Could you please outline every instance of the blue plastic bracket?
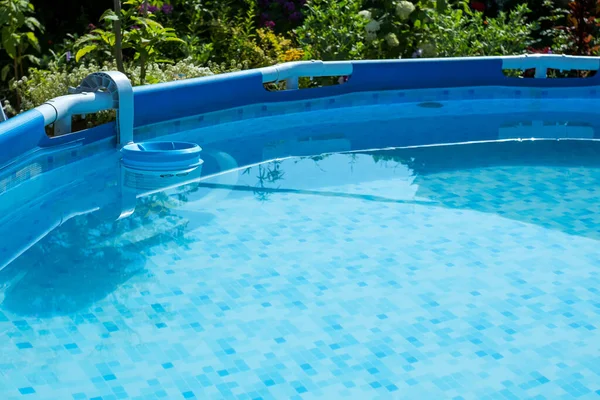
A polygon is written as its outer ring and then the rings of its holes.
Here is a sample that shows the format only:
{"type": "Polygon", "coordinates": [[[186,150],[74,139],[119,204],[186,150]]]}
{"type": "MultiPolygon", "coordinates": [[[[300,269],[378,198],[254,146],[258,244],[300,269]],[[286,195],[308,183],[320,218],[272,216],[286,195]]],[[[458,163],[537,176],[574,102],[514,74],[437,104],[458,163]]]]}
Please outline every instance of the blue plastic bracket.
{"type": "Polygon", "coordinates": [[[290,62],[259,69],[263,77],[263,83],[285,81],[287,89],[298,89],[298,78],[303,77],[315,77],[338,76],[347,76],[352,74],[353,69],[353,65],[351,61],[340,61],[326,62],[315,60],[310,61],[290,62]]]}
{"type": "Polygon", "coordinates": [[[3,107],[0,101],[0,122],[7,120],[7,116],[6,115],[3,107]]]}
{"type": "Polygon", "coordinates": [[[588,57],[545,54],[528,54],[526,55],[502,57],[503,69],[516,69],[521,70],[534,69],[535,73],[534,77],[541,79],[547,78],[547,70],[550,68],[560,70],[598,70],[600,67],[600,58],[596,57],[588,57]]]}
{"type": "Polygon", "coordinates": [[[109,71],[107,72],[99,72],[88,75],[77,88],[71,88],[69,92],[76,93],[86,93],[102,91],[109,93],[112,99],[112,108],[117,110],[117,145],[122,146],[133,142],[134,104],[133,90],[130,82],[126,75],[117,71],[109,71]]]}

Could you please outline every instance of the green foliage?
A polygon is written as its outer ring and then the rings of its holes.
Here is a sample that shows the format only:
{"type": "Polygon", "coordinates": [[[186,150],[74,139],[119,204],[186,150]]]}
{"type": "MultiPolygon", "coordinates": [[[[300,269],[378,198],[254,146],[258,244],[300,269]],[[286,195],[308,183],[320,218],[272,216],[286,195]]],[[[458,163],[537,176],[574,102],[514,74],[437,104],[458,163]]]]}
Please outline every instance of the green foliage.
{"type": "Polygon", "coordinates": [[[539,47],[547,47],[557,53],[568,53],[568,49],[570,41],[569,35],[562,29],[559,28],[565,24],[568,13],[567,9],[551,0],[544,0],[541,6],[543,16],[538,19],[540,24],[539,31],[534,34],[540,39],[539,47]]]}
{"type": "MultiPolygon", "coordinates": [[[[67,94],[69,87],[76,87],[88,75],[94,72],[115,70],[117,66],[113,63],[106,63],[102,64],[91,63],[77,65],[71,72],[52,65],[50,70],[30,69],[29,75],[13,83],[13,88],[20,94],[22,101],[20,110],[7,110],[12,113],[21,112],[37,106],[52,98],[67,94]]],[[[173,64],[163,65],[150,62],[147,67],[147,83],[157,83],[206,76],[214,74],[208,68],[199,66],[190,59],[185,59],[173,64]]],[[[139,65],[129,64],[125,66],[128,73],[132,78],[134,82],[140,82],[141,69],[139,65]]]]}
{"type": "Polygon", "coordinates": [[[35,31],[43,32],[43,28],[36,18],[32,16],[34,12],[34,6],[27,0],[0,0],[0,17],[1,39],[1,47],[13,61],[13,66],[5,65],[0,72],[2,81],[5,81],[12,70],[14,78],[18,78],[23,75],[23,63],[25,59],[34,64],[40,61],[32,55],[27,53],[28,48],[31,47],[40,52],[40,46],[35,31]]]}
{"type": "Polygon", "coordinates": [[[224,60],[237,60],[245,65],[246,68],[250,68],[263,65],[263,54],[256,42],[256,32],[255,21],[257,9],[255,2],[251,0],[247,0],[247,11],[239,14],[234,17],[230,17],[231,12],[224,4],[223,9],[223,13],[218,15],[210,24],[208,30],[210,41],[213,45],[213,54],[217,54],[219,59],[224,60]]]}
{"type": "Polygon", "coordinates": [[[57,44],[50,48],[47,53],[43,54],[40,60],[39,67],[46,69],[62,70],[64,69],[68,70],[75,66],[73,50],[74,48],[74,44],[78,39],[77,35],[68,34],[64,39],[62,43],[57,44]]]}
{"type": "Polygon", "coordinates": [[[113,27],[113,23],[120,20],[122,28],[122,46],[124,50],[131,49],[133,53],[133,59],[140,67],[139,83],[144,84],[146,80],[146,71],[149,63],[169,63],[173,61],[166,58],[161,50],[166,45],[170,43],[185,44],[185,42],[177,36],[174,29],[165,27],[155,20],[155,15],[143,8],[144,0],[129,0],[123,3],[128,7],[122,8],[120,16],[111,10],[107,10],[101,18],[105,25],[105,29],[96,28],[78,40],[75,45],[78,49],[75,57],[77,61],[89,54],[99,55],[101,60],[111,60],[115,52],[116,39],[113,27]]]}
{"type": "Polygon", "coordinates": [[[77,50],[75,58],[78,63],[82,58],[89,54],[93,54],[97,58],[106,60],[112,57],[115,44],[115,36],[112,31],[101,29],[94,29],[88,34],[79,39],[75,44],[77,50]]]}
{"type": "Polygon", "coordinates": [[[406,0],[397,1],[391,0],[365,0],[366,9],[360,13],[369,21],[365,25],[367,44],[367,54],[369,58],[398,58],[410,56],[423,38],[428,26],[432,21],[437,12],[443,12],[446,8],[446,0],[422,0],[414,2],[406,0]]]}
{"type": "Polygon", "coordinates": [[[222,12],[208,15],[202,8],[197,12],[202,15],[193,18],[198,23],[194,27],[190,27],[191,33],[184,38],[186,43],[183,47],[186,53],[191,55],[200,63],[209,62],[218,66],[219,70],[243,69],[267,66],[280,62],[299,60],[304,53],[296,47],[292,40],[265,28],[256,29],[257,9],[255,0],[243,0],[244,6],[239,9],[237,13],[229,7],[229,2],[224,2],[219,7],[222,12]],[[201,31],[209,36],[210,43],[206,44],[197,38],[201,31]],[[197,28],[200,32],[192,32],[197,28]],[[209,17],[215,19],[209,21],[209,17]]]}
{"type": "Polygon", "coordinates": [[[510,12],[500,12],[497,18],[485,18],[482,13],[471,10],[466,3],[462,3],[458,7],[450,8],[446,12],[434,14],[432,21],[427,30],[427,40],[420,44],[425,57],[434,57],[511,55],[524,53],[532,43],[532,33],[536,28],[536,24],[527,21],[526,16],[529,10],[525,4],[520,5],[510,12]]]}
{"type": "MultiPolygon", "coordinates": [[[[524,0],[535,9],[543,11],[534,20],[521,0],[492,0],[504,11],[497,16],[487,8],[485,15],[470,9],[466,0],[307,0],[278,1],[274,0],[124,0],[120,9],[104,11],[97,27],[92,25],[84,32],[72,32],[58,45],[44,44],[43,48],[49,48],[41,58],[40,67],[27,73],[27,68],[39,61],[29,50],[41,48],[37,36],[42,30],[29,0],[0,0],[1,48],[13,62],[2,69],[1,78],[15,77],[12,87],[23,97],[23,106],[16,102],[16,111],[24,110],[67,92],[67,87],[77,85],[84,76],[96,70],[115,69],[115,56],[122,54],[125,71],[135,84],[153,83],[251,68],[304,59],[338,60],[355,59],[386,59],[416,56],[435,57],[520,54],[529,51],[593,55],[597,53],[599,28],[596,22],[599,0],[572,0],[567,9],[552,0],[524,0]],[[119,28],[121,33],[121,46],[115,33],[119,28]]],[[[302,87],[335,83],[331,78],[309,81],[301,78],[302,87]]],[[[79,22],[85,23],[84,11],[79,22]]]]}
{"type": "Polygon", "coordinates": [[[359,14],[362,9],[362,0],[342,0],[338,1],[320,0],[313,0],[306,6],[305,19],[303,25],[295,30],[296,37],[305,53],[305,58],[310,59],[333,60],[358,59],[363,57],[365,50],[365,30],[368,20],[359,14]]]}

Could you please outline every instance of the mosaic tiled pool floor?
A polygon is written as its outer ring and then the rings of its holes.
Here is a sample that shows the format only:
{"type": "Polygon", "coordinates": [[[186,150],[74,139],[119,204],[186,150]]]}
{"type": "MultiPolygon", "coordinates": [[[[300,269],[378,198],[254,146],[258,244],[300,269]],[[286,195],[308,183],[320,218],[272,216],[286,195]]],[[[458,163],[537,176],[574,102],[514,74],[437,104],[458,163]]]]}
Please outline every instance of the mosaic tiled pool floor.
{"type": "Polygon", "coordinates": [[[540,152],[515,150],[525,143],[475,145],[446,149],[449,158],[434,164],[436,148],[288,159],[231,173],[211,179],[200,184],[140,199],[135,215],[115,223],[84,216],[68,221],[0,273],[0,398],[81,399],[309,399],[314,398],[391,399],[544,399],[597,398],[600,394],[600,160],[600,146],[590,143],[579,157],[583,145],[573,142],[556,143],[540,152]],[[489,146],[504,146],[494,161],[484,157],[489,146]],[[545,162],[547,158],[559,160],[553,166],[545,162]],[[219,201],[204,201],[215,194],[219,201]]]}

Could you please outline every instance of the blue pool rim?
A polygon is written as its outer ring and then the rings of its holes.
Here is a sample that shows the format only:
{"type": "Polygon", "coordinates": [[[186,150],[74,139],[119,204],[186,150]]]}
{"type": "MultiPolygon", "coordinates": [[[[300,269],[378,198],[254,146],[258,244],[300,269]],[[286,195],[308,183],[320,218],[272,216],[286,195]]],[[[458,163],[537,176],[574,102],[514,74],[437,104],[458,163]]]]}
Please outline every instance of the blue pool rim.
{"type": "MultiPolygon", "coordinates": [[[[133,102],[131,109],[118,113],[118,122],[125,118],[136,129],[156,124],[238,107],[284,103],[329,98],[354,93],[432,89],[446,90],[460,88],[500,87],[514,88],[514,98],[523,98],[540,91],[552,89],[583,89],[596,98],[600,84],[600,73],[587,78],[544,79],[547,69],[597,71],[600,67],[600,57],[591,57],[532,54],[515,56],[383,60],[337,61],[332,62],[310,61],[287,63],[274,66],[131,88],[133,102]],[[303,77],[338,76],[350,77],[343,84],[304,89],[268,91],[264,83],[294,80],[303,77]],[[536,78],[525,79],[504,75],[503,70],[527,70],[536,69],[536,78]]],[[[112,122],[77,132],[51,137],[46,136],[45,126],[60,117],[58,110],[48,107],[32,109],[0,123],[0,169],[38,152],[70,145],[85,145],[99,141],[119,141],[119,124],[112,122]]],[[[67,111],[74,115],[82,112],[77,103],[66,96],[70,101],[67,111]]],[[[100,101],[96,106],[101,107],[106,103],[100,101]]],[[[58,104],[58,99],[51,100],[58,104]]],[[[86,113],[93,113],[86,108],[86,113]]]]}

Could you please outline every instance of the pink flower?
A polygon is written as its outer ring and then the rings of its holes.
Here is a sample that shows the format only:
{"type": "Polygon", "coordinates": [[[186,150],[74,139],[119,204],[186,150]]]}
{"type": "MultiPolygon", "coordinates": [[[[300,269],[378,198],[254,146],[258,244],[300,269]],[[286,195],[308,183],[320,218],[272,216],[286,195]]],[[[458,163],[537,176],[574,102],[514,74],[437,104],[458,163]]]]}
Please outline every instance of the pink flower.
{"type": "Polygon", "coordinates": [[[163,13],[167,14],[171,14],[173,10],[173,6],[169,4],[164,4],[161,9],[163,13]]]}
{"type": "Polygon", "coordinates": [[[275,26],[275,22],[270,20],[264,23],[264,26],[269,29],[273,29],[275,26]]]}

